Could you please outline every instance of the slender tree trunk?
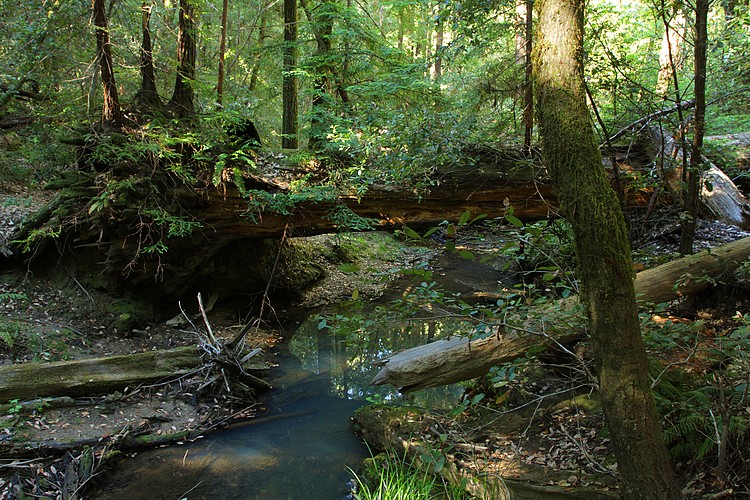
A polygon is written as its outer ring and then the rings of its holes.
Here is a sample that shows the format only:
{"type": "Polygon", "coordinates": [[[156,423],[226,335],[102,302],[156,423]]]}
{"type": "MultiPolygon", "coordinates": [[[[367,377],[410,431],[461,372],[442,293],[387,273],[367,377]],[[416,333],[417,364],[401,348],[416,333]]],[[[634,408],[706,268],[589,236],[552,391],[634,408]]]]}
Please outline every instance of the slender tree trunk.
{"type": "Polygon", "coordinates": [[[297,77],[294,73],[297,66],[297,27],[298,17],[297,0],[284,0],[284,43],[283,66],[283,87],[282,91],[283,108],[282,131],[282,148],[295,149],[299,147],[298,138],[298,108],[297,77]]]}
{"type": "Polygon", "coordinates": [[[438,82],[442,76],[442,72],[443,60],[442,55],[444,39],[444,23],[442,18],[443,14],[443,10],[441,7],[442,3],[439,3],[437,9],[437,17],[435,29],[435,60],[434,64],[433,79],[438,82]]]}
{"type": "Polygon", "coordinates": [[[694,59],[694,87],[695,97],[694,134],[687,179],[687,189],[685,199],[686,216],[683,220],[681,225],[682,231],[680,243],[680,253],[684,255],[693,253],[693,249],[698,211],[700,192],[700,181],[702,169],[702,156],[705,127],[707,44],[707,20],[709,5],[709,0],[696,0],[695,7],[696,11],[695,26],[694,59]]]}
{"type": "Polygon", "coordinates": [[[153,5],[149,0],[143,0],[141,9],[142,15],[142,42],[139,62],[141,77],[141,85],[135,99],[140,106],[148,110],[159,109],[163,106],[156,87],[154,66],[153,63],[153,52],[150,28],[150,22],[153,5]]]}
{"type": "Polygon", "coordinates": [[[260,66],[262,58],[262,49],[267,37],[267,28],[268,10],[266,10],[261,14],[260,25],[258,31],[258,37],[257,48],[255,52],[254,61],[250,81],[248,88],[251,92],[256,89],[259,78],[260,70],[260,66]]]}
{"type": "Polygon", "coordinates": [[[593,348],[598,370],[599,388],[605,417],[617,459],[625,498],[662,499],[678,498],[673,472],[659,426],[659,421],[651,393],[646,354],[641,335],[635,299],[632,264],[624,219],[617,199],[605,175],[587,107],[583,75],[583,46],[584,0],[537,0],[538,26],[534,64],[538,116],[543,156],[566,216],[573,229],[578,266],[577,272],[582,284],[582,299],[586,305],[593,348]]]}
{"type": "Polygon", "coordinates": [[[195,7],[192,0],[180,0],[178,27],[178,42],[177,59],[178,63],[176,80],[173,95],[169,103],[178,118],[186,118],[194,115],[194,95],[193,82],[195,77],[197,45],[195,7]]]}
{"type": "Polygon", "coordinates": [[[312,102],[310,138],[308,148],[314,150],[319,150],[323,148],[327,141],[328,110],[331,98],[330,93],[333,69],[329,60],[332,47],[332,39],[335,7],[334,0],[322,0],[317,9],[319,13],[315,17],[315,25],[314,30],[316,34],[317,47],[314,92],[312,102]]]}
{"type": "Polygon", "coordinates": [[[224,86],[226,45],[227,31],[228,5],[228,0],[223,0],[222,5],[222,14],[220,38],[219,61],[217,83],[217,105],[220,109],[223,105],[223,94],[224,86]]]}
{"type": "Polygon", "coordinates": [[[105,6],[104,0],[93,0],[93,18],[96,34],[97,58],[100,64],[101,79],[103,88],[103,94],[104,100],[102,114],[102,123],[109,126],[118,127],[123,123],[124,117],[120,105],[115,80],[109,35],[107,25],[105,6]]]}
{"type": "Polygon", "coordinates": [[[533,127],[533,94],[532,71],[533,30],[533,6],[534,0],[525,0],[525,54],[524,52],[525,66],[524,95],[524,150],[529,154],[531,150],[531,146],[533,127]]]}
{"type": "Polygon", "coordinates": [[[663,22],[665,30],[659,55],[659,62],[660,66],[656,88],[656,93],[666,98],[668,94],[670,85],[673,81],[673,76],[682,65],[682,47],[684,43],[684,39],[686,26],[686,21],[684,13],[675,2],[672,13],[667,12],[667,7],[664,0],[662,0],[660,8],[663,22]],[[671,13],[671,20],[667,15],[671,13]]]}

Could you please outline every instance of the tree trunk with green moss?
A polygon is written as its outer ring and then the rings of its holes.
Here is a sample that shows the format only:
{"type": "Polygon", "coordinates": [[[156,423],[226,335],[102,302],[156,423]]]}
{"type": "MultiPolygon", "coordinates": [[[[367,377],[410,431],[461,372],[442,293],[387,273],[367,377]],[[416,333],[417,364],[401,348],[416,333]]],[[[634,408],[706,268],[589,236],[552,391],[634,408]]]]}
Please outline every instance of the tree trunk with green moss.
{"type": "Polygon", "coordinates": [[[538,0],[537,5],[539,29],[534,57],[534,73],[537,97],[537,113],[542,141],[543,156],[567,219],[573,227],[579,277],[582,284],[582,297],[586,306],[598,373],[602,403],[621,475],[624,498],[678,498],[674,476],[660,429],[658,415],[651,395],[646,355],[637,314],[631,257],[623,215],[603,169],[601,156],[595,141],[586,99],[583,75],[583,46],[584,0],[538,0]]]}

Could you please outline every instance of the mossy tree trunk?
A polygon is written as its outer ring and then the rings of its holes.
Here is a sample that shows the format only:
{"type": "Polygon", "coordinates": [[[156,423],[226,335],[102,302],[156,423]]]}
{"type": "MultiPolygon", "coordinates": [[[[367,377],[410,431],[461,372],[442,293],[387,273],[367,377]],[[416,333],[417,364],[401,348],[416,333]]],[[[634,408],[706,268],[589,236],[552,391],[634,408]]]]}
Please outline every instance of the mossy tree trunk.
{"type": "Polygon", "coordinates": [[[594,136],[586,99],[583,75],[583,46],[584,0],[537,0],[538,36],[533,60],[537,100],[537,113],[542,141],[543,156],[567,219],[573,228],[578,267],[598,371],[601,399],[621,475],[624,496],[628,498],[678,498],[674,477],[651,394],[645,349],[642,341],[636,306],[632,264],[624,219],[617,198],[606,177],[594,136]]]}

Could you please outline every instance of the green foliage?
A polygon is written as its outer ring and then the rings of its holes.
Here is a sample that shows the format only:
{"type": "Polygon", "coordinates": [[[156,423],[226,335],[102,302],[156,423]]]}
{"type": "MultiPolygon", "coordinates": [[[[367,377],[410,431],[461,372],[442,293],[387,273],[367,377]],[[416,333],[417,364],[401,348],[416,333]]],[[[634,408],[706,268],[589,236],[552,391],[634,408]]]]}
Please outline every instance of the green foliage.
{"type": "MultiPolygon", "coordinates": [[[[643,313],[641,317],[646,332],[644,339],[649,347],[665,352],[682,352],[689,360],[699,348],[709,357],[703,362],[713,364],[713,369],[693,374],[672,367],[660,368],[654,383],[654,396],[660,411],[665,418],[664,435],[674,459],[698,462],[707,461],[727,464],[745,444],[750,426],[750,418],[746,411],[750,400],[748,396],[748,374],[750,370],[750,315],[736,315],[737,327],[713,340],[707,345],[696,345],[701,323],[680,324],[667,321],[657,325],[651,320],[651,314],[643,313]]],[[[730,468],[723,464],[721,474],[725,474],[730,468]]]]}
{"type": "Polygon", "coordinates": [[[460,487],[450,485],[437,475],[445,460],[444,454],[438,457],[431,455],[427,456],[428,462],[433,464],[433,472],[420,470],[415,460],[407,461],[389,453],[382,453],[365,461],[363,473],[360,475],[349,469],[356,484],[354,498],[361,500],[404,500],[421,499],[428,500],[445,498],[450,499],[460,499],[467,497],[460,487]]]}

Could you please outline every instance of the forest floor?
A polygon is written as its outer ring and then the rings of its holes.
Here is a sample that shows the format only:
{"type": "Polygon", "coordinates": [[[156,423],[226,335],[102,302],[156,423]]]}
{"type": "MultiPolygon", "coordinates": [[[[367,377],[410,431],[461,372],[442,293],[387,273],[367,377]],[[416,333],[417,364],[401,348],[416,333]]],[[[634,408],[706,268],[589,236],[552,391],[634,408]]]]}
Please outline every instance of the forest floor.
{"type": "MultiPolygon", "coordinates": [[[[155,384],[149,387],[132,387],[112,395],[83,398],[53,398],[26,402],[14,401],[0,407],[0,497],[15,496],[21,491],[36,496],[59,497],[65,489],[79,489],[94,475],[80,471],[85,460],[84,444],[95,449],[94,462],[104,464],[125,436],[148,435],[163,443],[199,438],[203,433],[249,417],[261,410],[251,401],[237,401],[230,398],[196,401],[178,384],[155,384]],[[70,463],[77,465],[79,478],[70,486],[70,463]]],[[[616,466],[597,457],[611,456],[598,405],[585,391],[571,392],[565,377],[550,377],[546,371],[541,377],[530,377],[523,382],[524,410],[511,413],[501,399],[509,393],[497,393],[493,404],[478,406],[461,419],[432,416],[421,437],[438,445],[446,434],[452,446],[450,453],[466,469],[481,475],[499,475],[562,488],[591,487],[604,494],[616,489],[616,466]],[[568,394],[566,398],[547,398],[550,393],[568,394]]],[[[101,292],[87,289],[73,279],[63,288],[58,281],[15,268],[0,273],[0,364],[34,361],[52,361],[132,353],[197,344],[196,332],[185,321],[155,321],[145,328],[116,331],[119,316],[103,306],[115,300],[101,292]]],[[[353,277],[364,299],[381,294],[385,281],[369,280],[369,287],[363,287],[362,275],[342,272],[337,266],[329,263],[323,280],[302,295],[301,309],[339,301],[351,295],[353,277]]],[[[5,186],[0,214],[0,246],[22,219],[49,199],[49,195],[5,186]]],[[[671,214],[650,221],[637,240],[639,250],[655,258],[675,251],[679,230],[671,214]]],[[[214,333],[223,338],[232,338],[247,320],[239,307],[218,307],[209,314],[214,333]]],[[[697,248],[709,247],[749,235],[732,227],[704,221],[699,228],[697,248]]],[[[270,353],[265,360],[273,366],[273,347],[283,335],[279,329],[265,327],[254,331],[245,343],[270,353]]],[[[750,310],[750,301],[737,297],[730,308],[711,305],[694,308],[694,314],[717,322],[726,321],[727,311],[750,310]]],[[[709,490],[695,474],[685,493],[696,498],[709,490]]],[[[427,250],[416,249],[401,256],[404,265],[417,254],[422,258],[439,253],[439,246],[427,250]]],[[[390,262],[368,262],[367,267],[373,275],[394,265],[390,262]]]]}

